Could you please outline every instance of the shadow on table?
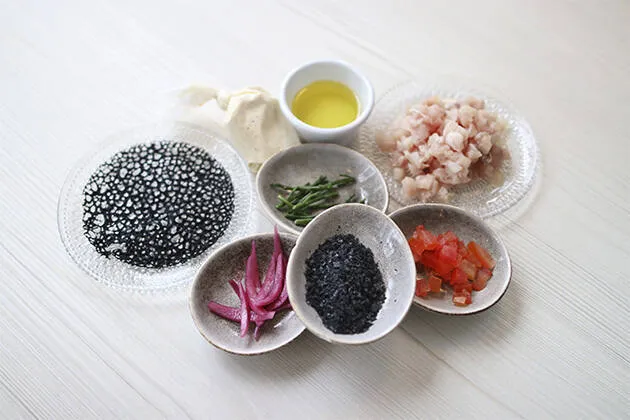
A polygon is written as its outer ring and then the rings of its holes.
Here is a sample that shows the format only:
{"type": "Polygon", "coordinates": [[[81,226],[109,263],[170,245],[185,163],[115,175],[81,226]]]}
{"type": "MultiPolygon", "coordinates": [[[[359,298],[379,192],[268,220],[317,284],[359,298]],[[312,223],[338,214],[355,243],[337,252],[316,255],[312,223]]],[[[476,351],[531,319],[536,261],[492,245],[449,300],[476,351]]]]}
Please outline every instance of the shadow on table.
{"type": "Polygon", "coordinates": [[[417,398],[431,390],[430,384],[438,371],[445,367],[435,359],[448,360],[448,354],[478,348],[479,342],[498,347],[505,342],[523,320],[523,292],[519,270],[515,269],[511,285],[502,300],[489,310],[476,315],[457,317],[436,314],[414,307],[401,326],[382,340],[364,346],[335,345],[322,341],[307,331],[287,346],[263,355],[246,357],[222,353],[217,355],[226,369],[254,384],[268,385],[270,380],[274,382],[282,381],[301,386],[307,383],[325,385],[330,396],[341,395],[348,397],[364,398],[365,389],[379,390],[369,395],[388,404],[400,403],[402,408],[410,398],[417,398]]]}
{"type": "Polygon", "coordinates": [[[271,352],[252,356],[242,356],[225,353],[221,355],[224,362],[231,368],[246,376],[265,378],[273,377],[281,380],[307,374],[323,362],[328,356],[326,344],[306,331],[292,342],[271,352]]]}
{"type": "Polygon", "coordinates": [[[430,312],[418,307],[413,307],[401,327],[405,331],[422,343],[432,346],[432,351],[436,352],[449,350],[448,346],[455,343],[459,346],[484,342],[497,344],[502,341],[506,341],[523,320],[523,287],[520,281],[522,277],[517,269],[515,269],[509,288],[501,300],[492,307],[478,314],[465,316],[451,316],[430,312]]]}
{"type": "Polygon", "coordinates": [[[426,350],[419,347],[417,342],[402,330],[397,329],[382,340],[370,344],[357,346],[331,344],[323,341],[306,331],[294,341],[286,346],[272,352],[257,356],[245,357],[224,353],[220,355],[221,362],[233,373],[246,379],[252,384],[268,385],[271,378],[272,382],[285,381],[297,386],[310,385],[319,387],[324,386],[328,395],[333,399],[343,396],[350,404],[355,394],[357,403],[365,399],[366,392],[384,404],[404,404],[410,398],[416,398],[427,390],[436,372],[440,368],[439,364],[426,362],[429,355],[426,350]]]}

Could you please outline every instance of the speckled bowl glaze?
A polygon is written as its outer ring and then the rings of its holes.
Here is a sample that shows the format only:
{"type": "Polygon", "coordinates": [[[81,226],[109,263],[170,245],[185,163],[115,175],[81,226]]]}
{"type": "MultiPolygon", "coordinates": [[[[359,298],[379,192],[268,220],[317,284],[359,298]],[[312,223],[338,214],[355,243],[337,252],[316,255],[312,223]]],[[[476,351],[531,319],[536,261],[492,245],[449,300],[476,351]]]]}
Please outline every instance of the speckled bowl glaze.
{"type": "Polygon", "coordinates": [[[310,332],[329,342],[347,344],[364,344],[380,339],[393,330],[404,318],[412,304],[415,288],[415,265],[405,237],[398,227],[383,213],[371,207],[360,204],[342,204],[329,209],[317,216],[304,230],[300,236],[290,257],[287,269],[287,282],[289,298],[296,313],[310,332]],[[351,234],[372,251],[386,286],[386,299],[372,326],[365,333],[348,335],[334,333],[324,326],[318,314],[306,301],[306,282],[305,275],[306,261],[324,240],[337,234],[351,234]]]}
{"type": "Polygon", "coordinates": [[[417,225],[424,225],[426,229],[436,234],[451,230],[466,243],[473,240],[488,250],[496,261],[496,266],[493,271],[493,275],[483,291],[473,291],[472,303],[465,307],[455,306],[452,302],[452,291],[448,286],[446,294],[439,296],[431,296],[424,298],[414,297],[414,303],[430,311],[452,315],[467,315],[484,311],[499,301],[507,290],[511,277],[511,264],[507,250],[505,246],[497,233],[478,217],[464,210],[453,206],[441,204],[419,204],[401,208],[390,215],[391,219],[398,225],[407,238],[412,236],[417,225]]]}
{"type": "Polygon", "coordinates": [[[278,183],[293,185],[302,185],[308,182],[313,182],[321,175],[327,176],[330,180],[338,179],[340,174],[347,174],[356,178],[356,184],[339,189],[340,196],[339,201],[343,202],[353,194],[360,198],[365,198],[369,205],[383,212],[387,209],[389,197],[385,181],[379,170],[373,165],[371,161],[359,153],[345,147],[332,144],[315,143],[296,146],[277,153],[266,161],[258,173],[256,184],[257,190],[262,206],[270,217],[284,230],[298,234],[303,231],[303,227],[299,227],[289,220],[276,208],[278,191],[269,184],[278,183]]]}
{"type": "MultiPolygon", "coordinates": [[[[293,311],[283,311],[279,313],[263,327],[259,341],[254,341],[252,325],[247,337],[239,337],[240,325],[223,319],[209,311],[207,304],[211,300],[230,306],[239,306],[239,300],[229,284],[232,279],[243,279],[245,272],[246,260],[251,251],[251,240],[256,241],[259,270],[263,276],[273,252],[273,233],[266,233],[246,237],[232,242],[217,250],[200,269],[192,285],[189,302],[189,308],[195,324],[206,340],[218,348],[231,353],[243,355],[253,355],[268,352],[287,344],[303,332],[304,326],[293,311]]],[[[296,239],[294,235],[280,234],[285,253],[289,253],[295,245],[296,239]]]]}

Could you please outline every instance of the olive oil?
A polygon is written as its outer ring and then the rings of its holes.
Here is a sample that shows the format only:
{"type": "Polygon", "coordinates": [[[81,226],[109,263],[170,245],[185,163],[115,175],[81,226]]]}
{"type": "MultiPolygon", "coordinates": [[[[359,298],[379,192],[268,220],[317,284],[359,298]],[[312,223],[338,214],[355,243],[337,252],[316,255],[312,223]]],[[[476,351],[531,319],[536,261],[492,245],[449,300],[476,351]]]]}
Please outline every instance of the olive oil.
{"type": "Polygon", "coordinates": [[[359,112],[359,106],[357,98],[354,92],[347,86],[339,82],[327,80],[320,80],[312,83],[301,89],[296,95],[292,103],[292,111],[295,116],[305,123],[318,128],[334,128],[343,126],[350,123],[356,119],[359,112]]]}

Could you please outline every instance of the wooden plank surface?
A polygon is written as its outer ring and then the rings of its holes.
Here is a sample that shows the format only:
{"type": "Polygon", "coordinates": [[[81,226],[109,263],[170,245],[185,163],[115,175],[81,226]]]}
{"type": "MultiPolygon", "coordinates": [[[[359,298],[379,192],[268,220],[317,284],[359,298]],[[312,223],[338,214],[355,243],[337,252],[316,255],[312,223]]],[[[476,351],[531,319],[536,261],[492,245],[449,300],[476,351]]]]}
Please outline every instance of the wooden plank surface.
{"type": "MultiPolygon", "coordinates": [[[[59,0],[54,2],[0,0],[0,367],[0,418],[113,418],[471,418],[630,418],[630,317],[627,304],[630,293],[630,139],[627,126],[630,119],[630,3],[622,1],[389,1],[263,1],[59,0]],[[233,357],[210,347],[197,333],[188,313],[185,290],[166,297],[125,295],[95,284],[66,255],[57,231],[57,199],[67,173],[76,161],[107,134],[162,117],[169,108],[170,91],[196,81],[227,89],[260,84],[276,94],[282,78],[293,66],[316,58],[340,58],[354,63],[372,80],[378,95],[401,80],[455,82],[484,90],[514,105],[530,122],[541,146],[544,165],[537,197],[517,218],[496,221],[515,265],[512,285],[499,305],[484,313],[466,318],[450,318],[413,309],[400,328],[378,343],[361,347],[331,346],[306,333],[288,347],[263,357],[233,357]]],[[[271,225],[259,211],[257,230],[268,231],[271,225]]]]}

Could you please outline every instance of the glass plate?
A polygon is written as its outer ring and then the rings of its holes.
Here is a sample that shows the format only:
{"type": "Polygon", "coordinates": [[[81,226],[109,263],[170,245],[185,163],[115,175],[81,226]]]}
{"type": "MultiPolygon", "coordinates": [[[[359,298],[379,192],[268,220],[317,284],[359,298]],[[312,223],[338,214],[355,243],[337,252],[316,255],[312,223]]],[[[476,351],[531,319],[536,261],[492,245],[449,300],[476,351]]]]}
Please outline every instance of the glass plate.
{"type": "Polygon", "coordinates": [[[245,163],[234,149],[225,141],[194,126],[178,122],[176,123],[145,126],[119,133],[109,137],[94,151],[82,160],[73,168],[65,182],[61,192],[58,208],[58,225],[62,241],[71,258],[85,271],[98,281],[114,288],[145,292],[173,289],[183,286],[192,281],[199,267],[214,250],[236,238],[248,235],[253,231],[253,207],[255,203],[250,173],[245,163]],[[185,142],[202,148],[218,161],[230,175],[234,188],[234,212],[229,225],[223,235],[211,246],[201,254],[180,265],[158,269],[137,267],[123,262],[115,258],[107,258],[97,252],[85,236],[83,226],[83,189],[89,178],[101,164],[107,161],[116,153],[133,145],[161,141],[185,142]]]}
{"type": "Polygon", "coordinates": [[[529,124],[519,115],[505,104],[474,90],[434,87],[423,87],[413,82],[406,82],[396,86],[384,94],[377,103],[372,114],[360,131],[354,148],[372,160],[385,177],[391,199],[395,207],[418,203],[418,201],[405,198],[402,192],[401,184],[393,178],[388,154],[380,151],[374,141],[376,132],[387,128],[412,105],[416,104],[427,98],[436,95],[445,98],[463,99],[469,96],[474,96],[484,100],[487,109],[500,115],[510,125],[507,144],[512,157],[502,167],[506,181],[500,186],[494,186],[480,179],[450,189],[451,195],[449,203],[474,213],[483,218],[488,218],[507,211],[525,197],[534,184],[540,163],[539,149],[529,124]]]}

